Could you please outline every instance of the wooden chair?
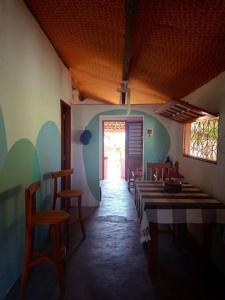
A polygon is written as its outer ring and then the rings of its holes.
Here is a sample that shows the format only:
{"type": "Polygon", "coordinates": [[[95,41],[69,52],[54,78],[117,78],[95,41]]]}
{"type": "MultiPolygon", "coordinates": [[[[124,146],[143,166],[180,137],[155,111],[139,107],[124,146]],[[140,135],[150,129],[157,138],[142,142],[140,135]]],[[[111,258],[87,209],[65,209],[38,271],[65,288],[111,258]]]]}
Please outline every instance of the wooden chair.
{"type": "Polygon", "coordinates": [[[25,251],[23,269],[21,281],[20,296],[21,300],[25,295],[25,291],[27,286],[30,268],[38,264],[45,262],[52,262],[55,264],[58,276],[60,290],[62,295],[64,292],[64,274],[63,257],[65,253],[65,249],[62,245],[60,239],[60,225],[63,223],[68,221],[70,216],[67,212],[61,210],[36,212],[36,192],[40,189],[41,185],[39,181],[29,186],[25,191],[25,209],[26,223],[25,246],[25,251]],[[33,244],[34,244],[35,228],[41,225],[51,225],[52,250],[48,252],[35,252],[33,244]]]}
{"type": "Polygon", "coordinates": [[[162,181],[166,178],[168,177],[168,173],[171,166],[170,163],[147,163],[147,180],[154,181],[162,181]]]}
{"type": "Polygon", "coordinates": [[[130,192],[130,188],[134,188],[135,186],[135,181],[140,178],[142,178],[142,168],[137,168],[134,170],[128,169],[128,189],[130,192]]]}
{"type": "Polygon", "coordinates": [[[174,168],[169,168],[168,173],[168,179],[172,179],[182,181],[184,178],[184,176],[177,171],[177,168],[173,167],[174,168]]]}
{"type": "Polygon", "coordinates": [[[70,184],[70,178],[73,173],[73,169],[66,169],[61,171],[53,172],[51,174],[54,181],[53,203],[53,210],[55,210],[56,206],[56,202],[57,198],[61,198],[61,207],[63,207],[68,213],[72,206],[71,203],[71,199],[77,199],[78,215],[78,217],[76,218],[71,219],[67,227],[67,248],[69,248],[69,226],[75,224],[80,223],[81,228],[83,235],[85,239],[86,235],[82,217],[82,212],[81,208],[82,204],[82,191],[76,190],[72,190],[69,188],[70,184]],[[64,185],[66,188],[60,191],[58,191],[58,180],[60,177],[63,182],[64,180],[64,185]]]}

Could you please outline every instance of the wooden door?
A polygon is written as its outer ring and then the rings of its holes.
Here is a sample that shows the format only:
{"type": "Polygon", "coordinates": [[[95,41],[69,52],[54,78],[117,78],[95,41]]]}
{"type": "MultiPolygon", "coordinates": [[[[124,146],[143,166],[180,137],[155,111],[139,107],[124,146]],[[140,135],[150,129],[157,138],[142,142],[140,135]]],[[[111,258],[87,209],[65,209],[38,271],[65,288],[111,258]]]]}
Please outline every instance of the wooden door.
{"type": "Polygon", "coordinates": [[[142,168],[143,162],[143,121],[126,121],[126,152],[125,156],[126,156],[125,162],[126,176],[126,180],[128,177],[128,169],[134,170],[137,168],[142,168]]]}
{"type": "MultiPolygon", "coordinates": [[[[63,101],[61,99],[60,103],[61,109],[61,169],[70,169],[71,167],[71,110],[70,106],[63,101]]],[[[66,188],[65,183],[62,179],[62,189],[71,187],[69,182],[67,187],[66,188]]]]}

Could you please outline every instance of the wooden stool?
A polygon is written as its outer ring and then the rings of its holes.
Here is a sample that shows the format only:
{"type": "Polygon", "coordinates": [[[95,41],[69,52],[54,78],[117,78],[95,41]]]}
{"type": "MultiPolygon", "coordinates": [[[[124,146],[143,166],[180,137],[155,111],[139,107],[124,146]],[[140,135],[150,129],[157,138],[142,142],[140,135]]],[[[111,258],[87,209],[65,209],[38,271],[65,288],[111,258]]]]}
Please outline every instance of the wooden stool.
{"type": "Polygon", "coordinates": [[[20,293],[20,299],[24,298],[27,285],[30,268],[38,264],[45,262],[52,262],[55,264],[58,275],[60,291],[63,295],[64,291],[64,276],[63,257],[65,253],[65,249],[62,245],[60,241],[60,225],[65,222],[69,220],[70,216],[67,212],[61,210],[38,212],[36,212],[36,192],[41,188],[41,182],[36,182],[28,187],[25,192],[25,199],[26,221],[25,251],[20,293]],[[52,243],[53,243],[52,250],[48,252],[35,252],[33,248],[34,238],[34,229],[40,225],[50,225],[51,229],[52,243]]]}
{"type": "Polygon", "coordinates": [[[77,198],[78,210],[78,218],[71,218],[70,222],[68,223],[67,230],[67,246],[69,249],[69,226],[75,224],[80,223],[81,228],[83,235],[85,239],[86,235],[82,217],[82,212],[81,208],[82,204],[82,192],[78,190],[72,190],[68,187],[70,187],[70,177],[73,173],[73,169],[67,169],[65,170],[58,171],[56,172],[52,172],[51,174],[54,180],[54,184],[53,203],[53,211],[56,207],[56,200],[57,198],[61,198],[61,207],[63,207],[68,213],[72,206],[71,203],[71,199],[75,198],[76,200],[77,198]],[[62,186],[64,183],[65,189],[62,190],[58,192],[58,180],[60,177],[62,181],[61,184],[62,186]]]}

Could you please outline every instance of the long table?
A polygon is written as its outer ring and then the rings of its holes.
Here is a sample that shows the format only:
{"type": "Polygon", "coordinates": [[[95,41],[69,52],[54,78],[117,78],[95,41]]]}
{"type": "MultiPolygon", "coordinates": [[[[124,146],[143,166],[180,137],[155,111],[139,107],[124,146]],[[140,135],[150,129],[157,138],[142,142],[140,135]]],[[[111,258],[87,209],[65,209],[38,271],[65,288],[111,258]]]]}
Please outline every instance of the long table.
{"type": "Polygon", "coordinates": [[[158,224],[185,224],[189,223],[198,224],[218,224],[216,223],[225,224],[225,205],[221,202],[212,197],[190,184],[185,182],[182,185],[182,191],[179,193],[168,193],[163,191],[162,182],[157,182],[138,180],[135,185],[135,201],[140,221],[140,228],[141,242],[149,242],[153,265],[152,267],[153,271],[152,274],[157,275],[158,239],[158,224]]]}

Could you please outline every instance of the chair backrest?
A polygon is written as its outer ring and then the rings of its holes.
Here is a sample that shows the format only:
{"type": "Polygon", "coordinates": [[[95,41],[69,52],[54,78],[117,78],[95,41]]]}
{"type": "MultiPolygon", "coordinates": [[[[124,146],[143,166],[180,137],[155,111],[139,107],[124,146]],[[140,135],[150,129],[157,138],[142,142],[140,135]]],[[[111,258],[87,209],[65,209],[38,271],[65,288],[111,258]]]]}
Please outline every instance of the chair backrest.
{"type": "Polygon", "coordinates": [[[26,219],[26,223],[29,223],[30,225],[31,221],[32,215],[36,213],[36,193],[41,187],[41,183],[40,181],[32,184],[25,190],[25,205],[26,219]]]}
{"type": "Polygon", "coordinates": [[[133,171],[133,174],[136,179],[137,178],[141,178],[143,174],[142,169],[143,168],[139,167],[137,168],[133,171]]]}
{"type": "Polygon", "coordinates": [[[170,167],[170,163],[147,163],[147,180],[156,181],[163,181],[168,175],[168,171],[170,167]]]}
{"type": "Polygon", "coordinates": [[[176,167],[172,168],[171,167],[168,171],[168,179],[179,179],[181,181],[183,180],[184,176],[178,172],[176,167]]]}
{"type": "Polygon", "coordinates": [[[64,170],[53,172],[52,171],[51,175],[54,181],[54,190],[53,192],[55,197],[58,191],[58,179],[60,178],[64,179],[64,184],[65,188],[69,188],[68,187],[70,184],[70,176],[73,174],[74,170],[75,169],[64,169],[64,170]]]}

